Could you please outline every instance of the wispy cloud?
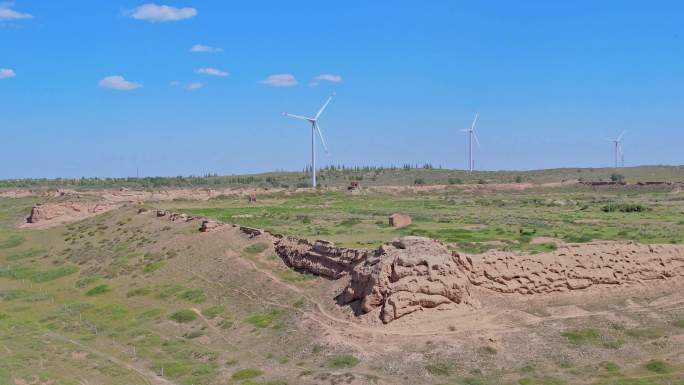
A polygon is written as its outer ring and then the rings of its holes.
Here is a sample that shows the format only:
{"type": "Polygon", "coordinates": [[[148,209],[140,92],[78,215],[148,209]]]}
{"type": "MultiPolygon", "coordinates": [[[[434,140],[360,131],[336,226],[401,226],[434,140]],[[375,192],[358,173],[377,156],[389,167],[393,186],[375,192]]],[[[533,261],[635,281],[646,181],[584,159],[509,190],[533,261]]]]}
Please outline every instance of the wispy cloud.
{"type": "Polygon", "coordinates": [[[340,75],[328,74],[323,74],[316,76],[309,84],[309,86],[317,86],[320,82],[325,81],[334,83],[338,83],[342,82],[342,78],[340,75]]]}
{"type": "Polygon", "coordinates": [[[201,44],[196,44],[191,47],[190,52],[197,53],[216,53],[223,52],[222,48],[213,47],[201,44]]]}
{"type": "Polygon", "coordinates": [[[11,78],[15,77],[16,75],[16,74],[12,69],[0,68],[0,79],[11,78]]]}
{"type": "Polygon", "coordinates": [[[195,70],[195,73],[200,74],[212,76],[225,77],[229,75],[229,73],[224,71],[213,68],[208,67],[206,68],[200,68],[195,70]]]}
{"type": "Polygon", "coordinates": [[[182,8],[178,8],[171,6],[163,5],[159,5],[152,3],[148,3],[124,12],[128,17],[138,20],[142,20],[152,22],[164,22],[184,20],[196,16],[198,12],[195,8],[188,7],[182,8]]]}
{"type": "Polygon", "coordinates": [[[123,76],[116,75],[106,77],[99,82],[99,85],[104,88],[122,91],[130,91],[142,87],[142,84],[137,83],[128,81],[123,76]]]}
{"type": "Polygon", "coordinates": [[[174,87],[179,86],[181,84],[180,81],[174,80],[169,83],[169,86],[174,87]]]}
{"type": "Polygon", "coordinates": [[[297,86],[298,82],[295,77],[291,74],[275,74],[269,76],[265,79],[259,82],[263,84],[274,87],[286,87],[297,86]]]}
{"type": "Polygon", "coordinates": [[[206,86],[206,84],[205,83],[197,82],[192,82],[194,83],[190,83],[184,88],[187,90],[191,91],[200,89],[206,86]]]}
{"type": "Polygon", "coordinates": [[[0,2],[0,20],[15,20],[28,19],[32,19],[35,17],[28,13],[23,13],[15,10],[11,8],[15,7],[13,2],[0,2]]]}

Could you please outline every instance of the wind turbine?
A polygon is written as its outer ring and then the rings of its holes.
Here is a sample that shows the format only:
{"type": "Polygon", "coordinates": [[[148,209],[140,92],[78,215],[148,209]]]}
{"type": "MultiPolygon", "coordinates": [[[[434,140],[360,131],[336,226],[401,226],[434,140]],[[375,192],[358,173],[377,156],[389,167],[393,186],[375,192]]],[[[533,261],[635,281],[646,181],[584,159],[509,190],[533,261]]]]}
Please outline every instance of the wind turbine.
{"type": "Polygon", "coordinates": [[[618,163],[619,155],[622,159],[622,165],[624,168],[624,155],[622,145],[622,139],[625,133],[625,131],[624,131],[615,139],[608,139],[608,141],[612,142],[614,145],[614,155],[615,159],[614,164],[615,168],[618,168],[618,163]]]}
{"type": "Polygon", "coordinates": [[[315,140],[315,136],[317,132],[324,148],[327,154],[328,150],[320,128],[318,124],[318,119],[330,102],[335,93],[329,97],[325,103],[317,113],[314,117],[308,117],[286,113],[282,115],[294,118],[307,121],[311,124],[311,152],[312,174],[312,187],[317,187],[316,176],[316,161],[315,140]]]}
{"type": "Polygon", "coordinates": [[[474,165],[473,154],[473,138],[479,147],[480,143],[475,132],[475,126],[479,116],[477,112],[473,121],[470,129],[463,129],[459,131],[469,133],[469,172],[473,172],[474,165]]]}

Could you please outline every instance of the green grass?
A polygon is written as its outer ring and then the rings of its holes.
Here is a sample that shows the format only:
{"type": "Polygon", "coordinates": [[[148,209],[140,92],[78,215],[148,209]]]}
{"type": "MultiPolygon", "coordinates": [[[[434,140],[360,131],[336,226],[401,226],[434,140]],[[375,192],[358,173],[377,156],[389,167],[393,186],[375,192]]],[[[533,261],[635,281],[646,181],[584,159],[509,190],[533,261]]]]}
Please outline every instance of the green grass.
{"type": "Polygon", "coordinates": [[[22,244],[25,240],[25,238],[21,236],[17,235],[11,235],[4,240],[0,240],[0,249],[10,249],[18,246],[22,244]]]}
{"type": "Polygon", "coordinates": [[[37,273],[32,274],[30,278],[32,282],[38,283],[42,283],[50,281],[64,277],[68,275],[73,274],[79,271],[78,267],[73,265],[68,265],[45,271],[35,272],[37,273]]]}
{"type": "Polygon", "coordinates": [[[224,305],[216,305],[203,310],[202,309],[202,314],[206,317],[210,319],[218,316],[225,312],[225,308],[226,309],[224,305]]]}
{"type": "Polygon", "coordinates": [[[682,320],[678,320],[674,322],[674,324],[675,326],[680,328],[684,328],[684,319],[680,319],[682,320]]]}
{"type": "Polygon", "coordinates": [[[163,266],[163,262],[161,261],[156,261],[147,264],[143,266],[143,273],[149,274],[157,270],[163,266]]]}
{"type": "Polygon", "coordinates": [[[169,318],[170,319],[176,322],[181,323],[188,323],[193,321],[197,319],[197,315],[193,310],[187,309],[183,309],[175,312],[170,315],[169,318]]]}
{"type": "Polygon", "coordinates": [[[25,250],[10,255],[5,259],[9,262],[18,261],[20,260],[33,258],[38,256],[42,254],[46,254],[48,250],[42,249],[34,249],[32,248],[25,250]]]}
{"type": "Polygon", "coordinates": [[[245,320],[252,325],[259,328],[266,328],[272,326],[277,319],[282,315],[282,312],[277,310],[270,310],[270,311],[259,313],[254,314],[250,316],[245,320]]]}
{"type": "Polygon", "coordinates": [[[672,366],[667,363],[663,361],[657,360],[652,360],[647,363],[644,366],[646,369],[652,372],[660,374],[666,374],[672,372],[673,370],[672,366]]]}
{"type": "Polygon", "coordinates": [[[202,289],[189,289],[182,292],[179,297],[187,301],[195,304],[199,304],[204,302],[208,299],[206,295],[202,289]]]}
{"type": "Polygon", "coordinates": [[[580,329],[565,331],[560,334],[573,344],[595,344],[601,342],[601,335],[599,331],[595,329],[585,328],[587,329],[580,329]]]}
{"type": "Polygon", "coordinates": [[[264,243],[258,243],[247,246],[243,250],[243,254],[247,256],[254,256],[266,250],[268,246],[264,243]]]}
{"type": "Polygon", "coordinates": [[[234,373],[231,377],[234,380],[239,380],[237,381],[253,379],[260,376],[264,373],[261,370],[252,368],[244,368],[246,369],[241,369],[234,373]]]}
{"type": "Polygon", "coordinates": [[[110,292],[112,290],[110,286],[106,284],[102,284],[92,288],[85,293],[86,296],[96,296],[110,292]]]}
{"type": "Polygon", "coordinates": [[[360,360],[353,355],[345,354],[340,354],[342,355],[337,355],[332,358],[328,361],[328,367],[335,369],[344,369],[351,368],[359,364],[360,360]]]}
{"type": "Polygon", "coordinates": [[[35,283],[43,283],[58,279],[75,273],[79,271],[78,267],[74,265],[67,265],[48,270],[41,271],[31,266],[23,265],[14,265],[0,268],[0,278],[27,279],[35,283]]]}

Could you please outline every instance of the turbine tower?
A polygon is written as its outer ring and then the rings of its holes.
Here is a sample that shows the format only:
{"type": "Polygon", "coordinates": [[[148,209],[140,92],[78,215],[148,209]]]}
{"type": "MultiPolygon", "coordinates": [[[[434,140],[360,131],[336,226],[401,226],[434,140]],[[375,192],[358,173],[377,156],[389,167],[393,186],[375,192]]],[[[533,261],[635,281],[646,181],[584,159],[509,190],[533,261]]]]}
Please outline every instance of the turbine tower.
{"type": "Polygon", "coordinates": [[[469,162],[468,166],[469,172],[473,172],[474,167],[473,152],[473,138],[479,147],[480,143],[475,132],[475,126],[479,116],[477,112],[473,121],[470,129],[462,129],[461,132],[468,133],[469,137],[469,162]]]}
{"type": "Polygon", "coordinates": [[[624,156],[622,144],[622,139],[625,133],[625,131],[624,131],[615,139],[608,139],[608,141],[612,142],[614,145],[614,167],[618,169],[619,163],[619,158],[623,159],[622,160],[622,165],[624,168],[624,156]]]}
{"type": "Polygon", "coordinates": [[[315,140],[315,136],[318,132],[322,144],[327,154],[328,150],[320,128],[318,124],[318,119],[330,102],[334,94],[329,97],[325,103],[314,117],[308,117],[286,113],[283,113],[283,115],[294,118],[307,121],[311,124],[311,153],[312,175],[312,187],[316,188],[317,184],[316,179],[316,161],[315,140]]]}

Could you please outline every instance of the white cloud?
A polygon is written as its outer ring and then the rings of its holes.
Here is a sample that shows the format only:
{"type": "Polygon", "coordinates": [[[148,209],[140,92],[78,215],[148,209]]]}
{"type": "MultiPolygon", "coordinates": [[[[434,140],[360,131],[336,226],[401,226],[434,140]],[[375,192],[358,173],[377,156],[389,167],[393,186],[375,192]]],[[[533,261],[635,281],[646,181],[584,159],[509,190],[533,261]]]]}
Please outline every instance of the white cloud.
{"type": "Polygon", "coordinates": [[[229,73],[224,71],[219,70],[214,68],[200,68],[195,70],[195,73],[200,74],[206,75],[213,76],[225,77],[229,75],[229,73]]]}
{"type": "Polygon", "coordinates": [[[259,82],[268,86],[279,87],[286,87],[297,86],[298,82],[295,77],[291,74],[274,74],[259,82]]]}
{"type": "Polygon", "coordinates": [[[327,81],[335,83],[339,83],[342,82],[342,78],[340,75],[328,74],[322,74],[317,76],[313,79],[316,81],[327,81]]]}
{"type": "Polygon", "coordinates": [[[0,68],[0,79],[8,78],[12,78],[16,76],[16,74],[12,69],[0,68]]]}
{"type": "Polygon", "coordinates": [[[16,11],[12,8],[15,4],[12,2],[0,2],[0,20],[11,20],[30,19],[34,19],[33,15],[16,11]]]}
{"type": "Polygon", "coordinates": [[[139,20],[143,20],[151,22],[161,22],[176,21],[191,18],[197,15],[197,9],[189,7],[180,8],[164,5],[158,5],[153,3],[150,3],[139,6],[132,10],[126,11],[125,14],[134,19],[139,20]]]}
{"type": "Polygon", "coordinates": [[[199,53],[214,53],[223,52],[222,48],[213,47],[201,44],[196,44],[191,47],[190,52],[199,53]]]}
{"type": "Polygon", "coordinates": [[[116,75],[106,77],[99,82],[99,85],[104,88],[124,91],[128,91],[136,89],[142,87],[142,84],[131,82],[127,80],[121,76],[116,75]]]}
{"type": "Polygon", "coordinates": [[[205,87],[206,84],[205,83],[197,82],[192,82],[194,83],[189,83],[185,88],[185,89],[190,91],[200,89],[204,87],[205,87]]]}
{"type": "Polygon", "coordinates": [[[169,86],[174,87],[178,86],[179,84],[180,86],[180,81],[171,81],[169,84],[169,86]]]}

